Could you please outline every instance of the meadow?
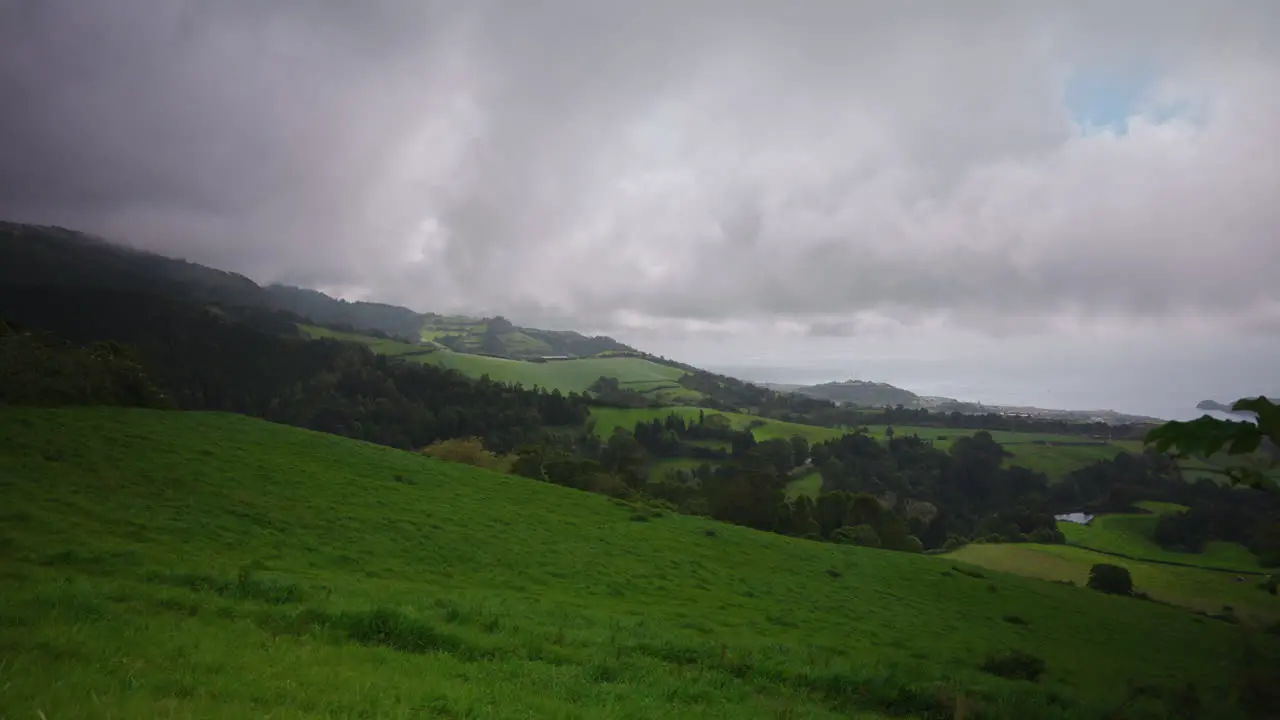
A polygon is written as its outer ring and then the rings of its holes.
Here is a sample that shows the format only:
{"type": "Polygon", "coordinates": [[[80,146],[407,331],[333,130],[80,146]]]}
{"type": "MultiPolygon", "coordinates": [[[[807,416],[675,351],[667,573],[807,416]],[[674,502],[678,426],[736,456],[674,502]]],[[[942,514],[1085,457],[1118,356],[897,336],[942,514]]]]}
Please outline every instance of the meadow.
{"type": "MultiPolygon", "coordinates": [[[[1005,465],[1019,465],[1046,474],[1052,480],[1060,479],[1072,471],[1097,461],[1113,459],[1120,452],[1142,453],[1142,442],[1131,440],[1118,440],[1105,443],[1085,437],[1042,433],[998,431],[989,431],[995,441],[1001,443],[1010,455],[1005,465]]],[[[933,441],[936,446],[945,450],[959,437],[971,435],[978,430],[933,427],[895,426],[894,431],[898,437],[914,434],[933,441]]],[[[869,431],[875,437],[885,438],[886,426],[870,426],[869,431]]]]}
{"type": "Polygon", "coordinates": [[[700,412],[708,416],[719,415],[728,419],[734,429],[750,429],[756,440],[785,439],[798,435],[814,443],[836,438],[845,434],[845,430],[773,420],[743,413],[725,412],[694,407],[667,407],[630,409],[599,407],[591,409],[591,418],[595,423],[595,433],[601,437],[607,437],[620,427],[630,431],[637,423],[664,419],[673,414],[695,422],[700,412]]]}
{"type": "Polygon", "coordinates": [[[1020,544],[971,544],[943,556],[991,569],[1046,580],[1074,583],[1082,588],[1087,582],[1090,569],[1094,564],[1105,563],[1128,568],[1136,591],[1146,592],[1155,600],[1207,613],[1219,613],[1227,606],[1244,622],[1259,626],[1280,621],[1280,599],[1258,588],[1259,576],[1245,576],[1241,582],[1236,574],[1194,567],[1174,566],[1116,557],[1076,546],[1020,544]]]}
{"type": "Polygon", "coordinates": [[[699,393],[680,386],[676,381],[685,375],[685,371],[637,357],[597,357],[541,362],[535,362],[456,352],[433,344],[419,345],[332,330],[315,326],[299,325],[300,329],[310,338],[332,338],[365,344],[379,354],[411,357],[416,361],[456,370],[469,377],[478,378],[486,375],[498,382],[569,392],[584,392],[601,376],[616,377],[624,386],[664,402],[690,402],[702,397],[699,393]]]}
{"type": "Polygon", "coordinates": [[[0,407],[0,482],[0,717],[63,718],[151,717],[732,718],[1099,718],[1133,698],[1157,718],[1191,680],[1207,712],[1227,700],[1245,663],[1280,653],[1270,636],[1246,638],[1238,628],[1169,607],[996,572],[982,574],[952,558],[816,543],[685,516],[383,447],[232,415],[97,408],[48,410],[0,407]],[[1032,652],[1046,663],[1038,682],[1006,679],[979,669],[994,653],[1032,652]]]}
{"type": "Polygon", "coordinates": [[[1116,553],[1140,560],[1152,560],[1252,572],[1260,572],[1256,556],[1245,547],[1237,543],[1214,541],[1207,543],[1202,553],[1185,553],[1168,551],[1158,545],[1153,538],[1155,525],[1161,513],[1185,511],[1186,507],[1167,503],[1143,502],[1137,505],[1147,512],[1127,514],[1108,514],[1095,517],[1089,525],[1066,522],[1058,523],[1069,544],[1109,553],[1116,553]]]}

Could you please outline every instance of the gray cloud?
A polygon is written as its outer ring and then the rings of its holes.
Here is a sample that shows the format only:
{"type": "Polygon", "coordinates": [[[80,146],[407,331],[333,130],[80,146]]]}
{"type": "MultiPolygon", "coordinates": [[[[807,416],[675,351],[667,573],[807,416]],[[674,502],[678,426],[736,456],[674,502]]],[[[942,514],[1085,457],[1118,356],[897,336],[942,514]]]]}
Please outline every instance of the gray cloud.
{"type": "Polygon", "coordinates": [[[1233,323],[1244,333],[1275,332],[1280,262],[1280,163],[1269,161],[1280,141],[1280,12],[1274,2],[981,3],[735,2],[258,2],[16,0],[0,6],[0,216],[74,226],[241,271],[261,280],[283,280],[440,311],[462,310],[598,331],[730,333],[770,326],[822,338],[940,322],[1004,337],[1066,326],[1166,322],[1233,323]],[[1134,117],[1127,134],[1081,133],[1062,97],[1071,72],[1124,73],[1140,65],[1152,77],[1150,102],[1194,108],[1186,118],[1134,117]]]}

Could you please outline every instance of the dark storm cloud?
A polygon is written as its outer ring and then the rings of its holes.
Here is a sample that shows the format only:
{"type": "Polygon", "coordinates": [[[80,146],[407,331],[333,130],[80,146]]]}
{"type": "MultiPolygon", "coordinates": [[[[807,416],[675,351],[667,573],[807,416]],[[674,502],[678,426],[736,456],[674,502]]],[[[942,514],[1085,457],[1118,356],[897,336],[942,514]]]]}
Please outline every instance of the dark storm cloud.
{"type": "Polygon", "coordinates": [[[1054,317],[1111,323],[1186,317],[1244,318],[1247,328],[1272,327],[1277,296],[1280,165],[1266,162],[1280,138],[1277,5],[1262,1],[1195,5],[1078,3],[622,2],[204,2],[31,0],[0,5],[0,217],[71,225],[244,272],[427,309],[501,313],[530,322],[589,328],[750,328],[752,323],[794,323],[812,336],[850,335],[880,316],[914,324],[935,316],[1002,334],[1041,331],[1054,317]],[[1134,121],[1123,136],[1081,135],[1062,101],[1064,78],[1079,65],[1121,68],[1136,58],[1154,69],[1149,101],[1200,109],[1195,120],[1134,121]]]}

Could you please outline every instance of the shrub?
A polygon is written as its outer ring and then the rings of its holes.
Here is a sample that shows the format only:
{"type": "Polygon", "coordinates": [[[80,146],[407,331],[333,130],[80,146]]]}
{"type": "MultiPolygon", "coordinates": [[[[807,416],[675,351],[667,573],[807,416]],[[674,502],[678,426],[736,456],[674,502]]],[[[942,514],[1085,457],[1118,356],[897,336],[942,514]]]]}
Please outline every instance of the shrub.
{"type": "Polygon", "coordinates": [[[901,549],[902,551],[914,553],[922,553],[924,549],[922,541],[917,537],[913,535],[906,536],[906,538],[901,549]]]}
{"type": "Polygon", "coordinates": [[[1277,595],[1280,587],[1280,576],[1267,576],[1262,582],[1258,584],[1258,588],[1272,595],[1277,595]]]}
{"type": "Polygon", "coordinates": [[[481,438],[457,438],[437,442],[423,449],[423,453],[440,460],[462,463],[487,469],[505,472],[510,469],[510,461],[499,457],[493,453],[485,450],[481,438]]]}
{"type": "Polygon", "coordinates": [[[880,537],[870,525],[863,524],[854,526],[843,526],[837,529],[832,535],[832,540],[837,543],[856,545],[866,547],[880,547],[881,543],[880,537]]]}
{"type": "Polygon", "coordinates": [[[1060,531],[1052,528],[1044,527],[1040,527],[1031,532],[1028,536],[1030,542],[1041,544],[1061,544],[1065,543],[1065,535],[1060,531]]]}
{"type": "Polygon", "coordinates": [[[1008,679],[1036,682],[1046,669],[1046,662],[1041,658],[1019,650],[1013,650],[991,655],[981,664],[980,669],[987,673],[1008,679]]]}
{"type": "Polygon", "coordinates": [[[1088,587],[1108,594],[1125,595],[1131,595],[1133,591],[1133,583],[1129,572],[1126,568],[1112,564],[1100,563],[1092,566],[1087,584],[1088,587]]]}

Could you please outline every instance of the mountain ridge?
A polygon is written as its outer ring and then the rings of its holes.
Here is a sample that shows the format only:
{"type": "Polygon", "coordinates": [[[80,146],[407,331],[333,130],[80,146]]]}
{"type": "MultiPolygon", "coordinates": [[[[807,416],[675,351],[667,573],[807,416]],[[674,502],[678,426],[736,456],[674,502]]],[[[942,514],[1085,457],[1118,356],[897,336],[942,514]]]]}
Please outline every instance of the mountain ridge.
{"type": "Polygon", "coordinates": [[[318,290],[277,283],[261,285],[241,274],[125,245],[95,235],[65,228],[0,221],[0,283],[22,286],[45,285],[127,290],[149,290],[161,295],[178,296],[208,302],[281,310],[333,329],[373,334],[471,353],[522,359],[553,357],[589,357],[609,352],[644,354],[607,336],[589,336],[570,330],[551,330],[519,327],[500,316],[491,318],[441,315],[383,302],[353,301],[333,297],[318,290]]]}

